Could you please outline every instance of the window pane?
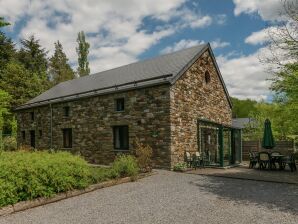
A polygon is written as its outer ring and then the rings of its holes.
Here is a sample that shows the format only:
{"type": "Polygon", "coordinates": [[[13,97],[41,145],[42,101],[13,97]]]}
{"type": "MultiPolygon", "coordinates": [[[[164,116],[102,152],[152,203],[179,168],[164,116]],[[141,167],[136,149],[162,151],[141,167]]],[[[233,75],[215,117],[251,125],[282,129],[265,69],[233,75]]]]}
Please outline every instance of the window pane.
{"type": "Polygon", "coordinates": [[[116,99],[116,111],[124,111],[124,98],[118,98],[120,99],[116,99]]]}
{"type": "Polygon", "coordinates": [[[63,129],[63,147],[66,148],[72,148],[72,129],[63,129]]]}
{"type": "Polygon", "coordinates": [[[113,126],[114,142],[114,148],[117,149],[125,150],[129,148],[129,141],[128,126],[115,126],[114,128],[113,126]]]}

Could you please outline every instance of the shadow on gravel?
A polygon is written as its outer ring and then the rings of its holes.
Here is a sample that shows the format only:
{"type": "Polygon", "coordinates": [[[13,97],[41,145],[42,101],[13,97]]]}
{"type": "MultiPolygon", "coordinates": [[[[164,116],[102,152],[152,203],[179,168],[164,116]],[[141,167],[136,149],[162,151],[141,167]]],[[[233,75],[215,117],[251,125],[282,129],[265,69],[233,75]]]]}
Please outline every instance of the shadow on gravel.
{"type": "Polygon", "coordinates": [[[252,203],[260,206],[264,206],[270,209],[275,209],[292,213],[298,214],[298,185],[292,185],[280,183],[273,183],[257,181],[247,180],[232,179],[228,178],[207,176],[205,181],[190,182],[190,184],[197,186],[202,190],[206,192],[212,193],[216,195],[220,198],[226,200],[232,201],[237,204],[248,204],[252,203]]]}

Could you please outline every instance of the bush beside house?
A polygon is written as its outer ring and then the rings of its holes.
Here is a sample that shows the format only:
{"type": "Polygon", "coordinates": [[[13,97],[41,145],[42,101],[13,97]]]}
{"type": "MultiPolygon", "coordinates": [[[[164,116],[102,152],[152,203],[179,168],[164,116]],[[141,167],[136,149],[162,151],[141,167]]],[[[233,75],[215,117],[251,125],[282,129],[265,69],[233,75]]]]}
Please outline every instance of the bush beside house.
{"type": "Polygon", "coordinates": [[[16,203],[20,201],[31,200],[40,197],[50,197],[60,192],[63,192],[75,189],[82,189],[92,184],[115,178],[129,176],[135,177],[138,173],[139,169],[135,157],[128,155],[119,156],[110,168],[94,167],[90,167],[86,161],[78,156],[75,156],[67,152],[52,152],[42,151],[34,152],[22,151],[8,152],[0,151],[0,207],[16,203]]]}

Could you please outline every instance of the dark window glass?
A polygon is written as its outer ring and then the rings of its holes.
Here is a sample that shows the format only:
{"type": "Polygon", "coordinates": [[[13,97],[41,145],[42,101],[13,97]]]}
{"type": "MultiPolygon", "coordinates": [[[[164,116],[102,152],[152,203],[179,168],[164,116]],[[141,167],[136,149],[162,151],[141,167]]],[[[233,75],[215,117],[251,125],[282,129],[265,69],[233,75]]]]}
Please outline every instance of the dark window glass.
{"type": "Polygon", "coordinates": [[[128,126],[114,126],[113,129],[113,133],[114,149],[124,150],[128,150],[129,148],[129,137],[128,126]]]}
{"type": "Polygon", "coordinates": [[[210,75],[208,71],[206,71],[205,74],[205,82],[207,85],[210,81],[211,80],[210,75]]]}
{"type": "Polygon", "coordinates": [[[34,113],[35,112],[30,112],[30,115],[31,121],[34,121],[34,116],[35,118],[34,113]]]}
{"type": "Polygon", "coordinates": [[[39,130],[39,137],[42,137],[42,130],[39,130]]]}
{"type": "Polygon", "coordinates": [[[116,111],[124,111],[124,98],[118,98],[120,99],[116,99],[116,111]]]}
{"type": "Polygon", "coordinates": [[[63,135],[63,148],[72,148],[72,129],[70,128],[65,128],[67,129],[62,129],[63,135]]]}
{"type": "Polygon", "coordinates": [[[30,132],[30,144],[32,148],[35,148],[35,132],[36,131],[32,130],[30,132]]]}
{"type": "Polygon", "coordinates": [[[64,115],[65,117],[69,117],[69,116],[70,112],[69,114],[70,110],[69,106],[66,106],[62,109],[64,109],[64,115]]]}
{"type": "Polygon", "coordinates": [[[24,142],[26,138],[25,131],[22,131],[22,139],[24,142]]]}

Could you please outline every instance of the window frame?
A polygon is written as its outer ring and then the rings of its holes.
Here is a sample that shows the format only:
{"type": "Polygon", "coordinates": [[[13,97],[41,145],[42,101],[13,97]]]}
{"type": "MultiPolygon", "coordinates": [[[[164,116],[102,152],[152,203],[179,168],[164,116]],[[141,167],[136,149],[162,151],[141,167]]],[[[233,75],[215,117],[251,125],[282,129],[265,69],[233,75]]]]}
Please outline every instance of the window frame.
{"type": "Polygon", "coordinates": [[[34,122],[35,120],[35,115],[34,111],[31,111],[30,114],[30,118],[31,122],[34,122]]]}
{"type": "Polygon", "coordinates": [[[70,107],[68,106],[64,106],[63,109],[63,116],[66,117],[70,117],[70,107]]]}
{"type": "Polygon", "coordinates": [[[205,71],[204,76],[204,78],[205,84],[209,84],[211,81],[211,76],[209,72],[210,71],[205,71]]]}
{"type": "Polygon", "coordinates": [[[21,131],[22,135],[22,141],[25,141],[26,139],[26,133],[23,129],[23,131],[21,131]]]}
{"type": "Polygon", "coordinates": [[[112,127],[113,133],[113,147],[115,151],[129,151],[129,126],[127,125],[117,125],[112,127]],[[116,132],[118,128],[119,130],[119,147],[117,147],[116,140],[118,134],[116,132]],[[124,144],[125,140],[122,139],[126,137],[126,145],[124,144]],[[126,131],[127,132],[126,135],[122,132],[126,131]],[[122,138],[121,136],[122,134],[122,138]]]}
{"type": "Polygon", "coordinates": [[[123,97],[119,97],[121,98],[116,98],[115,101],[115,111],[117,112],[121,112],[125,111],[125,98],[123,97]],[[121,105],[119,110],[118,104],[119,105],[120,104],[121,105]]]}
{"type": "Polygon", "coordinates": [[[62,140],[63,148],[67,149],[71,149],[73,146],[73,133],[72,128],[63,128],[62,131],[62,140]],[[66,144],[67,142],[66,133],[70,134],[68,138],[68,144],[66,144]]]}

